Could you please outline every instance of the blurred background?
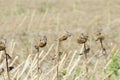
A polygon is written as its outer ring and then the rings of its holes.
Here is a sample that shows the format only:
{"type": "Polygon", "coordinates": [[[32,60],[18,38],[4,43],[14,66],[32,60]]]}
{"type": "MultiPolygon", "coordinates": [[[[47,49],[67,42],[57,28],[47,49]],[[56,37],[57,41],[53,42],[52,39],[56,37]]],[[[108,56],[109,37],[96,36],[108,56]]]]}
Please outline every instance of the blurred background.
{"type": "Polygon", "coordinates": [[[71,39],[65,44],[70,46],[69,49],[77,49],[76,45],[78,44],[75,42],[70,42],[73,40],[75,41],[77,36],[81,33],[86,33],[92,37],[94,38],[94,35],[96,35],[96,32],[99,31],[103,33],[105,35],[106,39],[105,38],[106,42],[110,45],[115,44],[120,47],[120,34],[120,14],[120,1],[118,0],[11,0],[13,1],[7,0],[0,0],[0,39],[4,39],[3,38],[7,39],[8,44],[7,42],[8,50],[11,48],[10,44],[15,44],[15,48],[13,52],[16,54],[20,55],[24,53],[26,54],[26,50],[28,50],[27,54],[32,52],[34,48],[34,46],[39,39],[41,35],[46,35],[48,38],[48,45],[47,49],[53,43],[56,38],[66,30],[72,33],[73,35],[71,39]]]}

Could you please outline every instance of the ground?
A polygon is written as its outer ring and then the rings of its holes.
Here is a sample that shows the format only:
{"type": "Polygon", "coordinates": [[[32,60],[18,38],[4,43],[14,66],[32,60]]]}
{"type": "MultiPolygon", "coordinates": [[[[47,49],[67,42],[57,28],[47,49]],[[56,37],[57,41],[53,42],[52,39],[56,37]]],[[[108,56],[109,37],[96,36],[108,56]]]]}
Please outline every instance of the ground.
{"type": "MultiPolygon", "coordinates": [[[[47,52],[51,45],[55,43],[56,44],[55,40],[60,35],[64,33],[64,31],[68,31],[72,34],[71,38],[64,42],[64,48],[67,52],[72,51],[80,51],[81,47],[81,45],[77,44],[76,39],[81,33],[84,33],[90,36],[88,37],[90,38],[88,43],[95,52],[99,49],[99,43],[95,42],[95,36],[97,32],[101,32],[104,34],[105,38],[104,45],[109,53],[111,49],[115,47],[115,48],[119,49],[120,45],[120,30],[120,14],[120,1],[118,0],[11,0],[13,1],[5,0],[0,0],[0,39],[7,39],[7,43],[6,44],[7,48],[7,52],[11,55],[20,57],[18,62],[23,62],[21,61],[26,60],[26,56],[27,58],[30,53],[32,55],[35,51],[34,47],[37,43],[42,35],[46,35],[48,39],[48,43],[46,47],[44,48],[45,52],[47,52]]],[[[56,51],[52,50],[54,54],[54,52],[56,51]]]]}

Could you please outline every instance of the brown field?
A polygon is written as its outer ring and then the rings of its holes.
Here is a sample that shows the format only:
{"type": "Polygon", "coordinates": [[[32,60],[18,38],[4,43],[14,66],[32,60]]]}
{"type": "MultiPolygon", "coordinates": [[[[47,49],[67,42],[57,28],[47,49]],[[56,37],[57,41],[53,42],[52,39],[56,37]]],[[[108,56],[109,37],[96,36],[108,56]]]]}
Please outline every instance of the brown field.
{"type": "MultiPolygon", "coordinates": [[[[9,60],[9,65],[14,66],[14,69],[9,72],[11,80],[120,80],[120,55],[119,51],[120,45],[120,18],[120,0],[11,0],[13,1],[7,0],[0,0],[0,39],[7,39],[6,48],[7,52],[12,58],[12,60],[9,60]],[[57,64],[56,60],[52,60],[52,56],[56,53],[57,47],[57,41],[55,41],[58,37],[64,33],[64,31],[69,31],[72,35],[70,38],[63,42],[59,49],[63,52],[63,53],[59,62],[59,75],[60,79],[57,78],[57,71],[56,73],[57,64]],[[85,33],[90,37],[87,43],[90,47],[90,51],[86,60],[83,55],[78,55],[83,49],[83,45],[77,43],[76,39],[81,33],[85,33]],[[103,44],[106,49],[107,53],[107,57],[103,55],[99,57],[101,49],[100,48],[100,43],[95,41],[96,35],[97,32],[101,32],[105,37],[103,44]],[[41,36],[46,35],[48,41],[46,47],[40,49],[39,54],[36,53],[34,46],[38,43],[41,36]],[[106,69],[111,65],[116,65],[114,61],[113,56],[117,56],[115,55],[119,56],[118,64],[116,69],[118,70],[118,74],[116,77],[114,69],[108,70],[106,69]],[[38,55],[39,55],[40,66],[41,72],[37,74],[37,67],[38,55]],[[85,72],[85,68],[87,65],[88,73],[85,72]],[[89,78],[86,78],[86,74],[87,76],[89,78]],[[86,61],[88,64],[86,65],[86,61]]],[[[1,50],[0,55],[0,70],[5,67],[6,70],[5,63],[5,57],[3,52],[1,50]]],[[[0,74],[0,80],[8,80],[5,69],[5,71],[0,74]]]]}

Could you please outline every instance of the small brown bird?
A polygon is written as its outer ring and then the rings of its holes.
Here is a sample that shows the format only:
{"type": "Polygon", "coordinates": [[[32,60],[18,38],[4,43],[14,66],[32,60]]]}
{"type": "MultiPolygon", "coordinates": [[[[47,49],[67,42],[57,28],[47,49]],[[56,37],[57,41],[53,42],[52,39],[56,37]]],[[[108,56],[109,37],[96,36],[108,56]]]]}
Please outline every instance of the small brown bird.
{"type": "Polygon", "coordinates": [[[66,31],[67,32],[59,37],[59,41],[63,41],[68,39],[68,37],[72,36],[70,35],[72,34],[66,31]]]}
{"type": "Polygon", "coordinates": [[[82,33],[81,36],[80,35],[77,39],[77,42],[80,44],[86,43],[88,39],[88,36],[87,36],[82,33]]]}
{"type": "Polygon", "coordinates": [[[104,37],[100,32],[96,35],[97,37],[96,41],[100,40],[100,41],[104,40],[104,37]]]}
{"type": "Polygon", "coordinates": [[[47,42],[47,37],[45,36],[44,35],[42,39],[41,37],[39,44],[39,48],[40,46],[41,48],[46,46],[47,42]]]}

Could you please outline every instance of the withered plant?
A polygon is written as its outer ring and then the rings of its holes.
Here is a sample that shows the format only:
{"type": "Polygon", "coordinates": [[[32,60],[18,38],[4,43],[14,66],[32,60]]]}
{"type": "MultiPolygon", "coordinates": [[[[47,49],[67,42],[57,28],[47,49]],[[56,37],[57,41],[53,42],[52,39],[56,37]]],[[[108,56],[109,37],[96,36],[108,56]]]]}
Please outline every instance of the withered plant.
{"type": "Polygon", "coordinates": [[[57,80],[60,80],[59,75],[59,64],[60,58],[63,52],[59,50],[62,48],[62,45],[61,45],[63,41],[67,40],[71,35],[72,34],[67,31],[66,30],[64,34],[63,34],[59,37],[58,37],[57,41],[57,45],[56,54],[54,58],[53,59],[57,58],[56,59],[56,63],[58,64],[57,67],[57,80]]]}
{"type": "Polygon", "coordinates": [[[12,58],[8,55],[10,54],[7,54],[6,47],[5,43],[6,45],[6,40],[4,40],[0,42],[0,51],[4,51],[4,53],[6,57],[5,56],[6,62],[6,68],[8,79],[9,80],[10,80],[10,75],[9,73],[10,69],[9,71],[8,59],[10,59],[12,58]]]}
{"type": "Polygon", "coordinates": [[[38,74],[38,80],[39,78],[39,72],[40,68],[39,61],[39,49],[45,47],[47,43],[47,37],[46,36],[42,36],[38,44],[36,46],[35,44],[35,49],[36,49],[38,54],[36,55],[38,55],[37,58],[38,59],[37,62],[38,74]]]}
{"type": "Polygon", "coordinates": [[[101,48],[102,50],[102,54],[106,54],[106,50],[104,46],[103,45],[103,40],[105,39],[104,35],[100,32],[98,34],[97,32],[96,38],[97,36],[96,41],[99,41],[100,43],[101,48]]]}
{"type": "Polygon", "coordinates": [[[88,36],[83,34],[83,32],[79,37],[78,35],[77,41],[79,44],[83,44],[84,48],[83,52],[81,52],[83,53],[79,55],[83,55],[82,54],[84,55],[85,63],[85,72],[86,70],[85,80],[88,80],[88,71],[87,58],[87,54],[90,50],[91,49],[87,46],[86,42],[88,41],[88,36]]]}

